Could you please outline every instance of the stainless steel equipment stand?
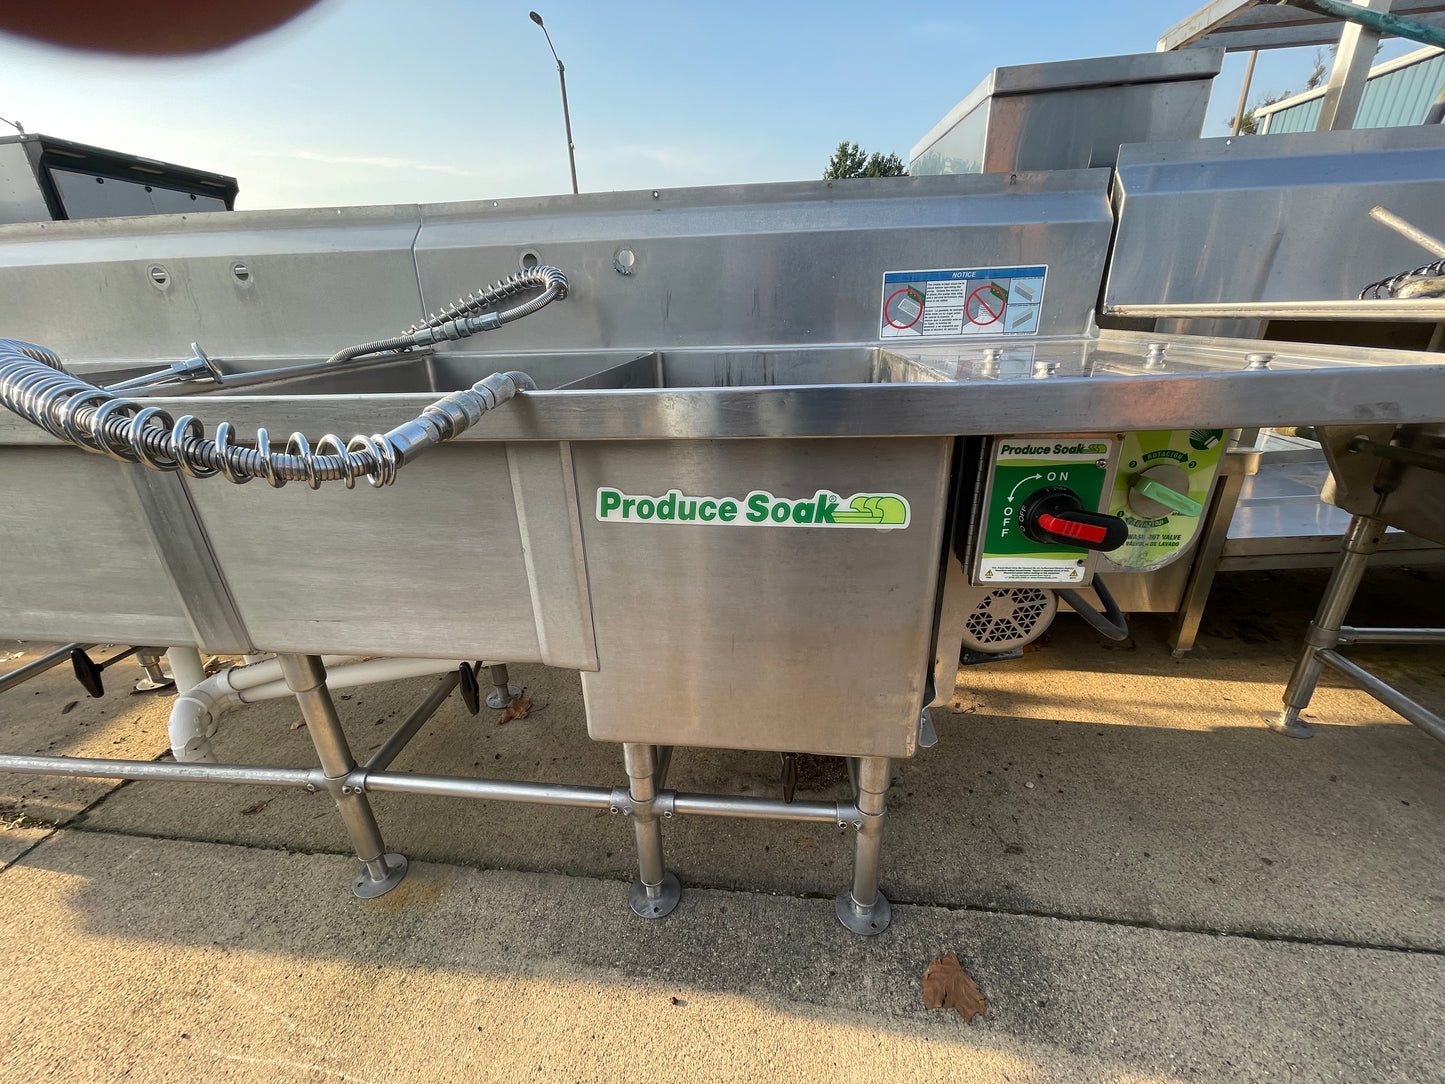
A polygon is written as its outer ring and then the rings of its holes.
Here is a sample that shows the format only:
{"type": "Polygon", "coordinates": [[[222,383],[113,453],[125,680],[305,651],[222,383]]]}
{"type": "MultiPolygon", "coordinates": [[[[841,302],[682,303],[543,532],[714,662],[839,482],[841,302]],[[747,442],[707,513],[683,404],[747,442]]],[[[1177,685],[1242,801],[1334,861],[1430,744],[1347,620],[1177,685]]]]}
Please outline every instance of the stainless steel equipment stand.
{"type": "Polygon", "coordinates": [[[402,854],[386,853],[380,832],[368,800],[362,788],[351,786],[348,780],[357,767],[348,745],[326,682],[326,673],[318,655],[277,654],[286,685],[296,697],[321,764],[325,786],[333,798],[364,869],[353,882],[353,892],[358,898],[369,899],[383,895],[398,885],[407,873],[408,861],[402,854]]]}
{"type": "Polygon", "coordinates": [[[522,688],[510,685],[508,667],[504,664],[494,664],[489,667],[489,672],[493,685],[493,689],[486,698],[486,703],[489,708],[500,710],[506,709],[511,700],[522,695],[522,688]]]}
{"type": "Polygon", "coordinates": [[[836,903],[837,917],[849,930],[862,935],[878,934],[887,928],[891,920],[890,903],[878,888],[882,832],[886,809],[885,797],[890,777],[890,759],[881,757],[864,757],[857,760],[857,815],[853,878],[852,886],[838,895],[836,903]]]}
{"type": "Polygon", "coordinates": [[[634,913],[645,918],[663,918],[676,907],[681,898],[681,887],[675,875],[665,870],[663,859],[660,817],[672,817],[672,805],[659,802],[656,775],[660,754],[655,746],[628,743],[623,746],[624,762],[629,779],[629,795],[638,856],[639,878],[633,882],[629,891],[629,904],[634,913]]]}
{"type": "Polygon", "coordinates": [[[1272,729],[1295,738],[1311,738],[1315,729],[1299,715],[1308,707],[1324,667],[1328,666],[1438,740],[1445,741],[1445,721],[1339,653],[1337,647],[1361,643],[1445,643],[1445,628],[1356,628],[1343,625],[1371,556],[1378,548],[1387,526],[1383,519],[1365,515],[1354,515],[1343,541],[1341,557],[1327,586],[1316,616],[1306,632],[1305,645],[1285,689],[1283,711],[1261,713],[1262,720],[1272,729]]]}
{"type": "MultiPolygon", "coordinates": [[[[827,823],[856,832],[852,885],[837,898],[837,916],[850,931],[867,936],[881,933],[890,923],[889,901],[878,889],[881,841],[891,761],[876,756],[848,759],[856,800],[822,801],[683,792],[665,789],[674,747],[632,743],[623,746],[628,786],[605,787],[389,772],[387,768],[460,682],[460,671],[446,675],[366,765],[357,767],[341,728],[319,656],[281,653],[278,657],[287,688],[296,696],[321,763],[319,768],[282,768],[254,765],[152,762],[64,756],[0,755],[0,771],[57,776],[300,787],[313,794],[325,790],[333,796],[364,870],[354,879],[353,891],[360,898],[375,898],[395,887],[407,873],[407,859],[386,851],[366,794],[376,791],[593,808],[633,818],[640,876],[629,888],[629,903],[635,914],[648,919],[663,918],[676,907],[682,892],[677,878],[664,867],[660,820],[685,815],[827,823]]],[[[193,685],[201,663],[188,649],[174,649],[180,683],[193,685]]]]}

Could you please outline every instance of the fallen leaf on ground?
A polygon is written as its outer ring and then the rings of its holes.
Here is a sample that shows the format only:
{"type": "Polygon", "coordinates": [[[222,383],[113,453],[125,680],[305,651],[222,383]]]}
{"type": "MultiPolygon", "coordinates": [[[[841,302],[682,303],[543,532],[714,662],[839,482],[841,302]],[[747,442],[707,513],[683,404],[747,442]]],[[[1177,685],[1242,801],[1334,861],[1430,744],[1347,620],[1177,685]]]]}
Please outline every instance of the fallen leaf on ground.
{"type": "Polygon", "coordinates": [[[526,719],[532,707],[532,700],[524,695],[511,700],[498,721],[497,725],[502,725],[514,719],[526,719]]]}
{"type": "Polygon", "coordinates": [[[79,700],[73,700],[64,705],[61,711],[62,715],[67,714],[77,706],[78,706],[79,700]]]}
{"type": "Polygon", "coordinates": [[[924,1004],[927,1009],[946,1008],[955,1008],[966,1023],[970,1023],[974,1016],[985,1014],[987,1002],[976,984],[962,967],[954,951],[950,950],[943,958],[932,961],[924,972],[922,983],[924,1004]]]}
{"type": "Polygon", "coordinates": [[[274,799],[270,798],[258,802],[241,810],[241,815],[253,815],[262,811],[274,799]]]}
{"type": "Polygon", "coordinates": [[[301,718],[290,724],[289,729],[294,731],[302,728],[306,726],[306,722],[304,718],[301,718]]]}

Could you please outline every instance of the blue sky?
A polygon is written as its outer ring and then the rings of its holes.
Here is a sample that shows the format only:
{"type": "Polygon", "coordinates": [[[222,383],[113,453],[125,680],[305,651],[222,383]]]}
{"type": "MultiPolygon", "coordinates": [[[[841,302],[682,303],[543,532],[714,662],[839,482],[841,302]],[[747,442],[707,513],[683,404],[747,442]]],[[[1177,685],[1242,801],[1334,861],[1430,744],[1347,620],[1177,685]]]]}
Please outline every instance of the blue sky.
{"type": "MultiPolygon", "coordinates": [[[[241,208],[442,201],[562,192],[570,189],[556,73],[544,36],[526,15],[537,4],[565,64],[582,191],[816,178],[842,138],[905,157],[913,143],[994,66],[1153,50],[1158,34],[1199,6],[1200,0],[1123,0],[1085,5],[1074,0],[1035,0],[1031,4],[915,3],[898,8],[866,3],[713,2],[709,3],[440,0],[328,0],[286,28],[222,53],[186,60],[120,60],[60,50],[0,35],[0,113],[34,131],[238,176],[241,208]]],[[[1310,49],[1262,53],[1254,81],[1256,93],[1300,88],[1313,63],[1310,49]]],[[[1245,61],[1231,55],[1216,85],[1204,134],[1226,135],[1245,61]]],[[[1380,59],[1408,52],[1408,43],[1390,42],[1380,59]]]]}

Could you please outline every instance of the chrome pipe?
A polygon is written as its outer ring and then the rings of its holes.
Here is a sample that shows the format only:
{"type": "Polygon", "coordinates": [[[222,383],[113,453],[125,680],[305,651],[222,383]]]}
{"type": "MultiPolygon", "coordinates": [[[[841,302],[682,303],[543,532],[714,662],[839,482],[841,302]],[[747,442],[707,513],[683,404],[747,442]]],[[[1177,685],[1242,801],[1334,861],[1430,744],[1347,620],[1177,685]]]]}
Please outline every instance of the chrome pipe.
{"type": "Polygon", "coordinates": [[[1104,311],[1106,315],[1171,319],[1229,318],[1274,319],[1445,320],[1445,298],[1424,299],[1361,299],[1294,301],[1122,304],[1106,305],[1104,311]]]}
{"type": "Polygon", "coordinates": [[[1376,676],[1333,650],[1323,649],[1315,653],[1321,662],[1331,667],[1374,698],[1437,740],[1445,742],[1445,719],[1427,709],[1376,676]]]}
{"type": "Polygon", "coordinates": [[[356,767],[325,680],[325,670],[318,655],[278,654],[278,661],[287,685],[294,693],[319,759],[327,788],[331,792],[358,858],[367,868],[367,875],[373,882],[383,882],[388,878],[384,842],[366,796],[346,781],[356,767]]]}
{"type": "Polygon", "coordinates": [[[843,811],[837,802],[807,801],[784,802],[780,799],[693,793],[677,793],[671,796],[671,808],[675,814],[686,814],[733,817],[748,819],[769,819],[826,823],[836,824],[843,816],[843,811]]]}
{"type": "Polygon", "coordinates": [[[655,746],[656,754],[654,769],[654,776],[655,786],[661,791],[665,789],[675,746],[667,745],[665,746],[655,746]]]}
{"type": "Polygon", "coordinates": [[[403,773],[375,772],[360,768],[349,777],[348,784],[365,791],[391,792],[500,801],[507,801],[601,809],[611,809],[613,791],[609,788],[574,785],[403,773]]]}
{"type": "Polygon", "coordinates": [[[97,758],[41,756],[0,755],[0,771],[27,774],[104,778],[144,781],[209,782],[285,786],[317,786],[323,783],[319,772],[313,769],[233,765],[164,763],[97,758]]]}
{"type": "Polygon", "coordinates": [[[1414,242],[1438,258],[1445,258],[1445,243],[1422,230],[1383,206],[1377,205],[1369,211],[1370,216],[1406,238],[1414,242]]]}
{"type": "Polygon", "coordinates": [[[1321,650],[1339,645],[1340,630],[1366,570],[1370,556],[1377,550],[1385,529],[1383,521],[1373,517],[1357,515],[1352,518],[1346,532],[1340,557],[1322,598],[1316,616],[1307,629],[1304,648],[1297,660],[1284,692],[1283,710],[1276,716],[1266,714],[1264,721],[1273,728],[1296,737],[1309,737],[1312,732],[1309,724],[1300,718],[1300,714],[1310,703],[1322,669],[1321,650]]]}
{"type": "Polygon", "coordinates": [[[85,650],[96,645],[84,643],[71,643],[48,653],[3,675],[0,675],[0,694],[67,661],[74,650],[85,650]]]}
{"type": "Polygon", "coordinates": [[[406,720],[369,759],[363,769],[368,772],[380,772],[385,770],[421,728],[428,722],[457,686],[460,680],[460,671],[454,670],[440,682],[406,720]]]}
{"type": "Polygon", "coordinates": [[[656,795],[653,772],[656,752],[654,747],[646,744],[626,743],[623,747],[625,765],[629,779],[629,795],[636,807],[633,816],[633,824],[638,860],[640,882],[648,899],[660,898],[665,870],[662,851],[661,828],[657,811],[654,807],[656,795]]]}
{"type": "Polygon", "coordinates": [[[859,783],[857,807],[863,822],[855,841],[854,873],[851,895],[855,907],[861,912],[871,909],[877,897],[882,825],[886,810],[885,796],[889,780],[890,766],[888,758],[864,757],[859,759],[859,783]]]}
{"type": "Polygon", "coordinates": [[[1339,631],[1339,644],[1344,645],[1381,643],[1406,644],[1420,644],[1439,643],[1445,640],[1445,628],[1397,628],[1393,627],[1361,628],[1342,626],[1339,631]]]}

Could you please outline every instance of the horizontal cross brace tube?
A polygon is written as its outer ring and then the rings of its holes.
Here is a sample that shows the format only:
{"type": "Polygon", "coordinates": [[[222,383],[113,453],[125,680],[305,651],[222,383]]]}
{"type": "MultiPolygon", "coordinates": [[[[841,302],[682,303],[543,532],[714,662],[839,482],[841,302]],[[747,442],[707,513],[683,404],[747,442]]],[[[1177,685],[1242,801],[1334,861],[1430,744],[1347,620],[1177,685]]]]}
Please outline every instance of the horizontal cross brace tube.
{"type": "Polygon", "coordinates": [[[73,757],[0,755],[0,771],[33,774],[143,780],[253,784],[289,786],[325,785],[320,769],[282,768],[241,765],[187,764],[73,757]]]}
{"type": "Polygon", "coordinates": [[[575,785],[384,772],[367,772],[359,769],[347,778],[351,785],[359,785],[366,791],[409,793],[477,799],[536,803],[606,809],[611,808],[612,788],[575,785]]]}
{"type": "MultiPolygon", "coordinates": [[[[0,755],[0,772],[140,780],[275,785],[325,789],[327,781],[320,769],[284,768],[243,765],[187,764],[72,757],[0,755]]],[[[614,789],[578,785],[370,771],[359,767],[341,780],[342,785],[374,791],[609,809],[613,806],[614,789]]],[[[777,799],[709,794],[661,792],[656,799],[658,806],[679,814],[836,823],[857,817],[852,803],[805,801],[788,803],[777,799]]]]}
{"type": "Polygon", "coordinates": [[[847,815],[844,808],[837,803],[800,801],[790,803],[775,799],[707,794],[678,793],[673,796],[672,805],[674,813],[761,819],[772,819],[836,823],[847,815]]]}
{"type": "Polygon", "coordinates": [[[1339,642],[1344,645],[1377,643],[1420,644],[1445,642],[1445,628],[1402,628],[1394,627],[1360,628],[1345,626],[1339,630],[1339,642]]]}

